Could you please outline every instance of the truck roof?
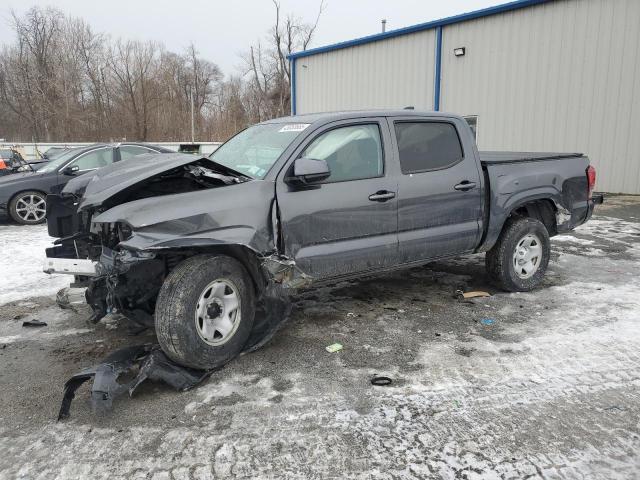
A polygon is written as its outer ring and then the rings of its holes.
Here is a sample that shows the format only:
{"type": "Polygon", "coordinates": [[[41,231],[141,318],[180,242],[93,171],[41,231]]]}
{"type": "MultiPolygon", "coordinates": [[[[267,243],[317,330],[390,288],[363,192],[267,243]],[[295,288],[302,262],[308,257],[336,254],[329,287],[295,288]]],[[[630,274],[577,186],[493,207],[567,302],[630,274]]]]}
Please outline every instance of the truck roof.
{"type": "Polygon", "coordinates": [[[445,118],[458,117],[458,115],[447,113],[432,111],[424,111],[408,109],[399,109],[395,110],[381,109],[374,109],[370,110],[360,110],[316,113],[288,116],[269,120],[262,122],[263,124],[276,123],[306,123],[311,124],[319,122],[324,123],[331,121],[365,117],[394,117],[409,116],[418,117],[422,116],[427,117],[441,117],[445,118]]]}

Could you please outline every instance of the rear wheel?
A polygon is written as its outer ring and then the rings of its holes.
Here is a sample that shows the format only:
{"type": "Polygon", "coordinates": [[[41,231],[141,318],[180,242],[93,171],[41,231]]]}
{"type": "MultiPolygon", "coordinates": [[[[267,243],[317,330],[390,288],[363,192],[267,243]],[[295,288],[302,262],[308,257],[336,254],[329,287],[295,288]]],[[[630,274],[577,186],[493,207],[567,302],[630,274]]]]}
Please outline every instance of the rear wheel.
{"type": "Polygon", "coordinates": [[[9,213],[12,219],[18,223],[28,225],[44,223],[46,216],[46,195],[38,191],[26,191],[18,194],[12,199],[9,205],[9,213]]]}
{"type": "Polygon", "coordinates": [[[508,221],[495,245],[486,255],[485,261],[488,274],[495,281],[506,291],[527,291],[531,290],[540,284],[546,272],[550,255],[550,239],[546,226],[536,219],[519,217],[508,221]]]}
{"type": "Polygon", "coordinates": [[[155,317],[156,333],[160,344],[166,354],[175,361],[185,366],[202,369],[212,369],[223,365],[238,355],[244,346],[252,330],[255,312],[255,295],[252,283],[244,267],[233,258],[222,255],[199,255],[190,258],[178,265],[167,277],[159,293],[156,305],[155,317]]]}

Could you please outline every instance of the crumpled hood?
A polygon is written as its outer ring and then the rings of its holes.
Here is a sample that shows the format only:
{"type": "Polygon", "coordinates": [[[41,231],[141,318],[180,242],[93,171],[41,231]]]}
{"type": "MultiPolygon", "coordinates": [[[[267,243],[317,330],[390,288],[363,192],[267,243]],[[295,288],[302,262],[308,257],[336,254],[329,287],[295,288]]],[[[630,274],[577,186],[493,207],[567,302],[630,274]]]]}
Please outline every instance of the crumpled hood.
{"type": "Polygon", "coordinates": [[[79,210],[100,205],[106,200],[120,192],[140,182],[178,167],[200,160],[211,162],[213,168],[221,168],[206,158],[188,154],[177,153],[173,154],[162,153],[137,155],[134,161],[123,161],[114,163],[96,170],[94,174],[90,174],[86,179],[84,175],[75,179],[64,189],[62,193],[75,193],[79,191],[86,185],[86,189],[79,206],[79,210]]]}

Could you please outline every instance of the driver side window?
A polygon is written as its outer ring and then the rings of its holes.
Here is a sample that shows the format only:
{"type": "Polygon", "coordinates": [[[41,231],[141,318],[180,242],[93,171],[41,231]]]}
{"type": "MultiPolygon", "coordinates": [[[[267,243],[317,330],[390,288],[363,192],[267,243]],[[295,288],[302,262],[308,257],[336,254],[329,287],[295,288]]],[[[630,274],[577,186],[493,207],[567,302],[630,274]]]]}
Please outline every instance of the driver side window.
{"type": "Polygon", "coordinates": [[[326,161],[331,172],[330,177],[323,183],[330,183],[344,181],[379,177],[383,175],[383,153],[379,128],[377,124],[362,124],[336,128],[322,134],[311,142],[302,153],[302,157],[326,161]]]}
{"type": "Polygon", "coordinates": [[[102,148],[90,152],[83,155],[79,158],[71,163],[70,166],[78,166],[80,171],[96,169],[109,165],[113,162],[112,148],[102,148]]]}

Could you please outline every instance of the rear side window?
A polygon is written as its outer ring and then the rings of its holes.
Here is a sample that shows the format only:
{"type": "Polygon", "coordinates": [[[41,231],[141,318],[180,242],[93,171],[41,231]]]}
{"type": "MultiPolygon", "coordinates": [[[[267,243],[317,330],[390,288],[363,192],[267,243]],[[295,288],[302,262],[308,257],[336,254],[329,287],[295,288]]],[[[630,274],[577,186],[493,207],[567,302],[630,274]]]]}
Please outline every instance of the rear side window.
{"type": "Polygon", "coordinates": [[[395,128],[401,165],[401,169],[404,174],[414,173],[447,168],[461,161],[463,157],[462,149],[456,129],[452,124],[443,122],[395,122],[395,128]]]}
{"type": "Polygon", "coordinates": [[[336,128],[317,137],[303,152],[302,157],[327,161],[331,174],[325,183],[345,181],[379,177],[383,175],[383,153],[380,132],[377,124],[363,124],[336,128]]]}
{"type": "Polygon", "coordinates": [[[126,160],[134,156],[141,155],[139,154],[156,153],[151,150],[144,147],[132,145],[125,146],[120,146],[120,156],[121,160],[126,160]]]}

